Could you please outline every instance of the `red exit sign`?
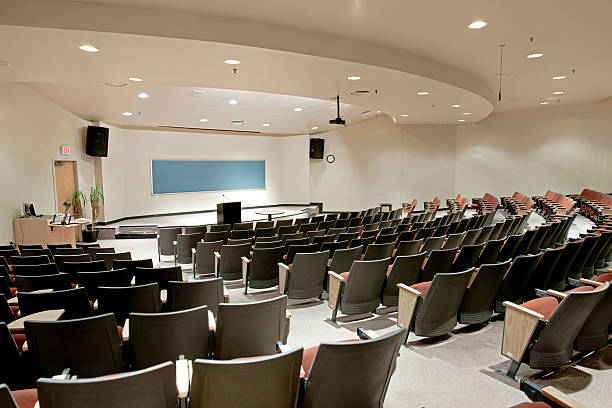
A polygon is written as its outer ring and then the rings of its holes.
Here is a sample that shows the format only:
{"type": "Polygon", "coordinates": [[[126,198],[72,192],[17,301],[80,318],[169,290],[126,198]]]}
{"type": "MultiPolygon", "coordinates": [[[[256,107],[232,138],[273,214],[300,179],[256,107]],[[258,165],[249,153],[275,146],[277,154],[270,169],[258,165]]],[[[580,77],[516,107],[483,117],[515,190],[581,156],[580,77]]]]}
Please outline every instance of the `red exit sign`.
{"type": "Polygon", "coordinates": [[[71,146],[67,145],[61,145],[61,154],[64,155],[71,155],[71,146]]]}

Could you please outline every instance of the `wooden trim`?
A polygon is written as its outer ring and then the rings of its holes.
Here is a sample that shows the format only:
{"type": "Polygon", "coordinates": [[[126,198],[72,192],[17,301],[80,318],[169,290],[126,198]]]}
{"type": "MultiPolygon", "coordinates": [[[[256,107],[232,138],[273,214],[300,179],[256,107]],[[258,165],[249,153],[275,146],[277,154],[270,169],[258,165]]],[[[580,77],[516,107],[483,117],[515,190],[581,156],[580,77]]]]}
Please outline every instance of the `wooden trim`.
{"type": "Polygon", "coordinates": [[[289,267],[283,263],[278,263],[279,279],[279,290],[280,294],[284,294],[286,289],[286,285],[287,281],[286,281],[288,270],[289,272],[289,267]]]}
{"type": "Polygon", "coordinates": [[[125,321],[122,332],[122,340],[124,341],[128,341],[129,339],[129,319],[128,317],[125,321]]]}
{"type": "Polygon", "coordinates": [[[566,293],[561,292],[551,289],[549,289],[545,292],[549,295],[560,299],[564,299],[567,295],[566,293]]]}
{"type": "Polygon", "coordinates": [[[571,398],[566,394],[556,388],[552,386],[547,386],[542,389],[542,395],[556,404],[563,408],[587,408],[587,406],[571,398]]]}
{"type": "Polygon", "coordinates": [[[410,329],[416,310],[419,298],[422,293],[404,284],[398,284],[399,294],[397,324],[400,327],[410,329]]]}
{"type": "Polygon", "coordinates": [[[501,354],[512,360],[520,363],[524,354],[528,347],[534,333],[540,321],[544,320],[543,315],[517,305],[507,301],[503,303],[506,308],[505,315],[501,354]]]}
{"type": "Polygon", "coordinates": [[[179,398],[186,398],[189,393],[190,384],[191,380],[191,369],[190,371],[191,361],[189,360],[177,360],[175,366],[176,364],[176,383],[178,395],[179,398]]]}
{"type": "Polygon", "coordinates": [[[242,280],[246,288],[247,283],[248,271],[248,267],[249,261],[245,256],[241,257],[242,263],[242,280]]]}
{"type": "Polygon", "coordinates": [[[578,281],[581,283],[585,285],[588,285],[596,287],[596,288],[604,285],[604,283],[595,281],[589,279],[583,278],[582,278],[578,281]]]}
{"type": "Polygon", "coordinates": [[[337,306],[339,298],[341,286],[344,281],[344,278],[332,271],[328,271],[329,278],[328,291],[329,295],[328,304],[329,307],[334,310],[337,306]]]}

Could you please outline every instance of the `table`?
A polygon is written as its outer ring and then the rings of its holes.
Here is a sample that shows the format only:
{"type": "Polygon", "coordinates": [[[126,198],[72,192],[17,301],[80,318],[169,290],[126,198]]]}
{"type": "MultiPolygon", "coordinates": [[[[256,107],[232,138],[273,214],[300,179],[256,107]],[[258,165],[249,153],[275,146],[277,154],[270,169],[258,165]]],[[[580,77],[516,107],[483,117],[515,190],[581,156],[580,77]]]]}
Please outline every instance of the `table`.
{"type": "Polygon", "coordinates": [[[64,313],[64,309],[55,309],[53,310],[48,310],[35,313],[26,316],[18,319],[12,322],[7,325],[8,329],[12,332],[18,332],[24,330],[24,321],[55,321],[59,319],[64,313]]]}
{"type": "Polygon", "coordinates": [[[268,217],[268,221],[271,221],[273,215],[280,215],[285,213],[285,211],[284,210],[274,209],[265,209],[261,210],[255,211],[256,214],[263,215],[267,215],[268,217]]]}

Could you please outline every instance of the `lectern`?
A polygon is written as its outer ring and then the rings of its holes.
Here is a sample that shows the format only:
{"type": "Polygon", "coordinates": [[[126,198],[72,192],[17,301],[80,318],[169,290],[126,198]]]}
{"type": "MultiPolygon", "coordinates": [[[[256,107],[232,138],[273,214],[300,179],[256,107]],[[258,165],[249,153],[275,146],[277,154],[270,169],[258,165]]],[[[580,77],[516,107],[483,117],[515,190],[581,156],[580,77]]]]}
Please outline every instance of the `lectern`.
{"type": "Polygon", "coordinates": [[[228,224],[233,225],[241,222],[241,202],[228,202],[217,204],[217,224],[228,224]]]}

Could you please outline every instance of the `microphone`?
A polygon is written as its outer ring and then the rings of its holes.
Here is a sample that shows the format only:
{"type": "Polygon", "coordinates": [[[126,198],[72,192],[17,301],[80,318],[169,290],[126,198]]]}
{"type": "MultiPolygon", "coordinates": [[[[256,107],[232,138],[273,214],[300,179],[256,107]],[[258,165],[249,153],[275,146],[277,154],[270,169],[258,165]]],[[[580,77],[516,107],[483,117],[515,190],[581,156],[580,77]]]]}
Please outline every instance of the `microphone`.
{"type": "Polygon", "coordinates": [[[230,199],[228,198],[230,197],[228,197],[224,194],[222,194],[223,197],[229,201],[233,201],[230,199]]]}

